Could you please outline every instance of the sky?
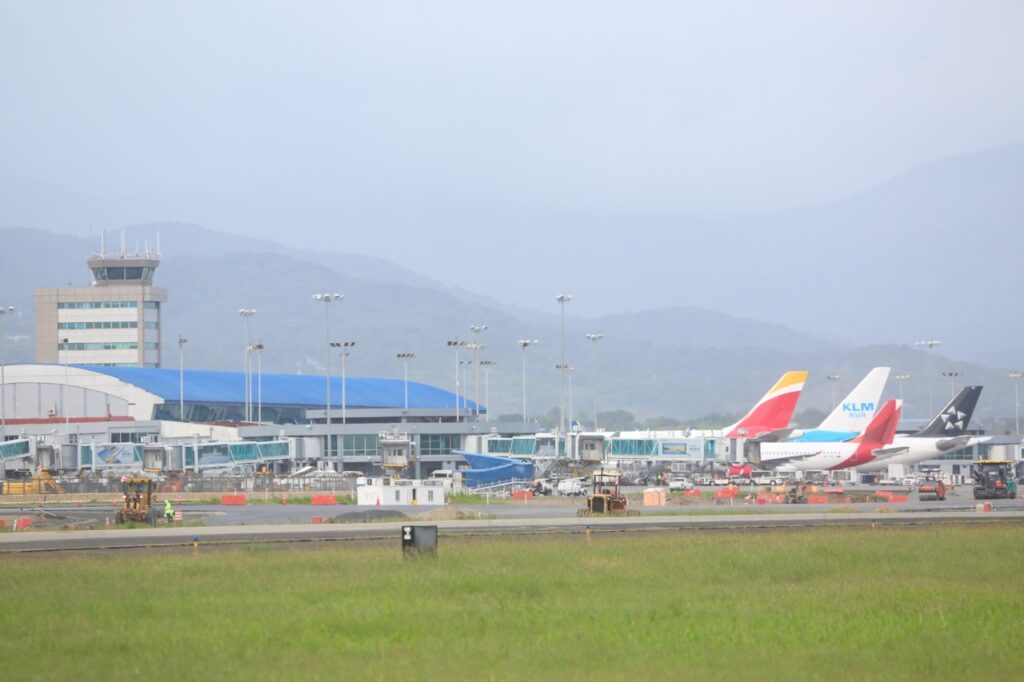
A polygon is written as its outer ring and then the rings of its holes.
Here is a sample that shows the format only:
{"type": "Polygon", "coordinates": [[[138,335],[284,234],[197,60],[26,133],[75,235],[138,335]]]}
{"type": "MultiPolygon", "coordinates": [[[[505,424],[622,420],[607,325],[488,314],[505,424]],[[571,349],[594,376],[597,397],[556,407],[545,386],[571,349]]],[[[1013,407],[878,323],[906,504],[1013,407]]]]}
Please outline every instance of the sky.
{"type": "Polygon", "coordinates": [[[598,262],[607,254],[620,255],[633,227],[643,224],[668,235],[690,220],[761,214],[841,200],[931,160],[1024,141],[1024,3],[1010,1],[700,2],[255,2],[51,2],[6,0],[0,7],[0,178],[51,186],[84,199],[80,217],[54,227],[84,235],[128,224],[172,219],[318,248],[383,256],[437,279],[520,305],[548,309],[550,293],[574,290],[578,312],[614,312],[677,300],[678,292],[645,290],[642,275],[587,295],[590,279],[609,274],[598,262]],[[525,273],[540,281],[532,288],[515,281],[525,273]]]}

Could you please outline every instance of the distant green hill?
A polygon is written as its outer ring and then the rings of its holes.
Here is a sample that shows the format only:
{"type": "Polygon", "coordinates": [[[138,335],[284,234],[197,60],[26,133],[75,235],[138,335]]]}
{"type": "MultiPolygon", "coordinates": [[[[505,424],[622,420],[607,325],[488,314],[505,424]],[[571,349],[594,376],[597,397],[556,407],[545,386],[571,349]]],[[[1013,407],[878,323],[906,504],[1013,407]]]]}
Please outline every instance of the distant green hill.
{"type": "MultiPolygon", "coordinates": [[[[238,239],[196,226],[161,225],[161,245],[165,255],[155,283],[170,290],[163,328],[164,366],[177,367],[176,337],[188,336],[187,367],[242,370],[244,341],[238,308],[253,307],[259,311],[251,323],[253,339],[264,343],[264,372],[320,373],[324,362],[324,306],[311,298],[316,291],[342,292],[346,297],[331,308],[331,338],[357,341],[348,363],[350,375],[399,376],[402,369],[394,353],[410,350],[418,355],[410,365],[410,378],[453,389],[455,356],[447,341],[456,337],[471,341],[470,324],[489,325],[479,339],[487,347],[481,356],[496,362],[490,371],[490,401],[494,415],[521,412],[522,355],[517,339],[541,339],[526,352],[531,415],[538,415],[558,404],[559,317],[527,313],[455,291],[380,259],[320,253],[315,258],[262,241],[238,239]]],[[[905,384],[906,417],[924,419],[927,415],[926,355],[916,348],[901,346],[848,347],[781,326],[693,307],[682,307],[589,319],[567,317],[567,361],[575,367],[571,382],[574,413],[589,416],[593,411],[593,347],[584,334],[599,331],[606,335],[597,345],[598,411],[624,409],[642,419],[664,416],[691,422],[706,414],[744,412],[787,369],[808,369],[812,374],[798,409],[831,409],[831,387],[825,375],[838,372],[840,398],[871,366],[887,364],[914,377],[905,384]]],[[[98,243],[32,229],[0,228],[0,303],[17,306],[17,313],[8,320],[5,359],[31,361],[34,330],[32,292],[35,287],[89,283],[85,259],[98,243]]],[[[978,412],[981,417],[1012,415],[1012,388],[1004,371],[952,361],[937,355],[932,360],[933,375],[950,368],[964,373],[957,381],[987,384],[978,412]]],[[[933,382],[936,407],[948,396],[950,384],[939,377],[933,382]]],[[[128,243],[155,237],[152,226],[128,232],[128,243]]],[[[468,395],[475,394],[473,375],[467,372],[468,395]]],[[[485,400],[485,378],[480,376],[480,400],[485,400]]],[[[341,370],[336,356],[332,361],[335,373],[341,370]]]]}

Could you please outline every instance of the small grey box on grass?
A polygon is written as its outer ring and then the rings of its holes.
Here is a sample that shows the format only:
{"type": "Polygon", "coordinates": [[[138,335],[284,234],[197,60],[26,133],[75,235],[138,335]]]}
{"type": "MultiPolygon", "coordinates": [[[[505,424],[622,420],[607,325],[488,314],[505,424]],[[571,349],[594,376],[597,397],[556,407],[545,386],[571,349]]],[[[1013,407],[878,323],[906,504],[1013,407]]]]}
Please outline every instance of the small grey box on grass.
{"type": "Polygon", "coordinates": [[[401,533],[403,554],[407,556],[424,554],[435,555],[437,550],[438,536],[437,526],[402,526],[401,533]]]}

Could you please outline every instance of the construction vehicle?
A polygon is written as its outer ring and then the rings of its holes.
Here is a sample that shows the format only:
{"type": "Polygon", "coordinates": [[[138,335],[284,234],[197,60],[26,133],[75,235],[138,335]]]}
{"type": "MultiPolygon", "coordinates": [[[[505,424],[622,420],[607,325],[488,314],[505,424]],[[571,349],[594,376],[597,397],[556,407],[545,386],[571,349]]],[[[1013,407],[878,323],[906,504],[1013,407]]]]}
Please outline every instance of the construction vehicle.
{"type": "Polygon", "coordinates": [[[49,470],[42,469],[33,473],[29,480],[8,480],[3,482],[3,495],[40,495],[49,493],[62,494],[66,491],[56,481],[49,470]]]}
{"type": "Polygon", "coordinates": [[[786,504],[806,504],[809,485],[806,481],[800,480],[791,482],[786,488],[786,504]]]}
{"type": "Polygon", "coordinates": [[[116,511],[115,518],[118,524],[128,521],[145,522],[154,527],[161,515],[160,511],[156,508],[156,500],[154,479],[140,476],[125,475],[121,478],[123,495],[122,506],[116,511]]]}
{"type": "Polygon", "coordinates": [[[1013,474],[1014,461],[1006,460],[980,460],[973,462],[971,470],[974,481],[974,499],[1015,499],[1017,491],[1017,484],[1013,474]]]}
{"type": "Polygon", "coordinates": [[[931,476],[927,476],[918,486],[918,495],[919,501],[944,501],[946,497],[946,487],[943,481],[931,476]]]}
{"type": "Polygon", "coordinates": [[[602,472],[592,477],[592,490],[587,500],[586,508],[578,510],[577,516],[626,516],[639,515],[639,511],[627,510],[627,497],[621,493],[617,474],[613,479],[602,472]]]}

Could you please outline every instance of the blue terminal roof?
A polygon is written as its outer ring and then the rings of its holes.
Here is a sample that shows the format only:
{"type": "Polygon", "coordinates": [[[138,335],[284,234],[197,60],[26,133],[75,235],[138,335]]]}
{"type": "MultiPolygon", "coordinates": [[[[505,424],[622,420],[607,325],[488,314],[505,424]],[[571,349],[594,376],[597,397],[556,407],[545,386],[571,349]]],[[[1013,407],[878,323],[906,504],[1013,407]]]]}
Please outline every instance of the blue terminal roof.
{"type": "MultiPolygon", "coordinates": [[[[271,374],[263,373],[262,378],[262,405],[267,406],[281,406],[323,408],[326,404],[326,384],[324,376],[271,374]]],[[[240,372],[184,370],[184,400],[191,403],[212,403],[243,404],[245,400],[245,374],[240,372]]],[[[346,408],[404,408],[405,382],[401,379],[346,377],[346,408]]],[[[113,377],[161,397],[166,401],[179,401],[179,371],[176,369],[75,365],[82,369],[113,377]]],[[[455,394],[433,386],[411,381],[408,384],[408,405],[410,409],[455,409],[455,394]]],[[[340,407],[342,394],[341,377],[331,377],[331,408],[340,407]]],[[[255,396],[257,389],[257,375],[252,375],[252,390],[255,396]]],[[[464,399],[467,409],[475,409],[476,405],[472,400],[464,399]]],[[[480,405],[480,413],[487,411],[480,405]]]]}

